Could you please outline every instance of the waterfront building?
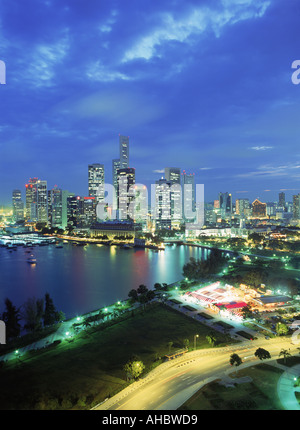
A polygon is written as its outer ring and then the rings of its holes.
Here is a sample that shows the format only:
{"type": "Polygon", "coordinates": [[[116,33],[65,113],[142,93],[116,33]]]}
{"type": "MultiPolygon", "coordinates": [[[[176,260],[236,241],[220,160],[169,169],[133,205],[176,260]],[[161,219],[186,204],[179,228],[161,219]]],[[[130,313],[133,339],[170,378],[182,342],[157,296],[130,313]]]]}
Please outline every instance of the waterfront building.
{"type": "Polygon", "coordinates": [[[113,221],[102,222],[93,224],[90,229],[90,238],[96,238],[108,240],[134,240],[135,236],[135,227],[134,222],[130,221],[113,220],[113,221]]]}
{"type": "Polygon", "coordinates": [[[195,178],[195,174],[187,174],[184,170],[181,177],[182,191],[182,198],[183,218],[185,222],[194,222],[196,217],[196,197],[195,178]]]}
{"type": "Polygon", "coordinates": [[[68,223],[67,210],[67,200],[70,194],[67,190],[63,190],[55,186],[54,188],[48,191],[48,217],[49,225],[54,228],[58,228],[65,229],[68,223]]]}
{"type": "Polygon", "coordinates": [[[25,184],[26,193],[25,197],[26,201],[25,215],[26,219],[32,221],[36,221],[37,219],[37,184],[38,178],[30,178],[28,182],[28,183],[25,184]]]}
{"type": "Polygon", "coordinates": [[[95,164],[90,164],[88,167],[88,188],[89,196],[94,197],[96,198],[98,202],[102,202],[104,199],[105,174],[104,170],[104,166],[103,164],[93,163],[95,164]]]}
{"type": "Polygon", "coordinates": [[[181,175],[181,169],[176,167],[165,167],[165,180],[171,184],[171,195],[170,193],[171,201],[171,224],[173,228],[179,228],[182,221],[182,198],[181,175]]]}
{"type": "Polygon", "coordinates": [[[135,168],[122,168],[117,171],[118,183],[117,193],[118,209],[118,218],[121,220],[134,219],[134,211],[132,202],[134,198],[135,173],[135,168]]]}
{"type": "Polygon", "coordinates": [[[155,221],[155,229],[170,229],[171,227],[171,183],[165,179],[161,178],[155,182],[154,206],[152,209],[152,217],[155,221]]]}
{"type": "Polygon", "coordinates": [[[14,189],[12,193],[12,198],[13,214],[13,218],[15,222],[22,221],[24,220],[24,204],[22,200],[21,191],[22,190],[14,189]]]}

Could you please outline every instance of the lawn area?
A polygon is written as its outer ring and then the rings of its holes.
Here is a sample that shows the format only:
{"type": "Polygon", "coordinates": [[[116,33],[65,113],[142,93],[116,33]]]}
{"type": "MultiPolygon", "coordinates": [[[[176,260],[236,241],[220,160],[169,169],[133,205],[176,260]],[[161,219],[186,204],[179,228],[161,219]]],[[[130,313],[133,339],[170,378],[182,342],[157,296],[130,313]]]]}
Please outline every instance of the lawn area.
{"type": "Polygon", "coordinates": [[[237,374],[232,375],[232,378],[251,377],[250,381],[239,384],[235,384],[235,387],[226,387],[215,381],[207,385],[200,390],[186,402],[181,406],[180,410],[282,410],[277,391],[277,382],[283,371],[275,367],[267,364],[260,364],[255,366],[238,371],[237,374]]]}
{"type": "MultiPolygon", "coordinates": [[[[157,303],[148,307],[147,311],[135,315],[117,324],[103,329],[101,325],[92,327],[81,333],[71,342],[65,340],[59,344],[46,350],[28,353],[16,361],[6,363],[0,370],[1,385],[0,404],[0,409],[87,409],[102,401],[122,389],[128,384],[123,366],[132,356],[137,356],[144,362],[147,372],[162,362],[164,355],[183,347],[185,338],[189,340],[189,344],[192,348],[194,341],[194,335],[198,333],[197,348],[205,348],[210,347],[206,337],[212,330],[199,322],[163,305],[157,303]]],[[[229,343],[230,338],[214,331],[217,341],[216,346],[229,343]]]]}

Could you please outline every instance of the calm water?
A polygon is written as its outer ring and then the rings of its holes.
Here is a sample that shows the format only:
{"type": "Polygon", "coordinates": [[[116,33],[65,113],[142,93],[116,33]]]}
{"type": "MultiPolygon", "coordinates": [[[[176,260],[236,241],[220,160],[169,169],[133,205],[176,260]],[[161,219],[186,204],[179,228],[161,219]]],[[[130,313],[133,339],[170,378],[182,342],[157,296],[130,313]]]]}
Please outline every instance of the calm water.
{"type": "Polygon", "coordinates": [[[31,265],[26,261],[29,255],[26,248],[18,247],[17,251],[10,251],[5,248],[0,248],[0,314],[4,309],[4,301],[7,296],[16,306],[20,306],[30,297],[43,298],[47,291],[52,297],[57,310],[61,310],[69,318],[109,305],[119,300],[127,299],[129,291],[143,283],[151,290],[155,283],[171,283],[182,279],[182,268],[191,256],[198,258],[205,258],[207,251],[195,247],[168,245],[164,251],[156,251],[148,249],[134,249],[126,250],[113,246],[98,245],[90,244],[85,247],[72,246],[71,244],[64,244],[60,250],[53,245],[41,247],[35,246],[32,251],[37,260],[37,265],[31,265]]]}

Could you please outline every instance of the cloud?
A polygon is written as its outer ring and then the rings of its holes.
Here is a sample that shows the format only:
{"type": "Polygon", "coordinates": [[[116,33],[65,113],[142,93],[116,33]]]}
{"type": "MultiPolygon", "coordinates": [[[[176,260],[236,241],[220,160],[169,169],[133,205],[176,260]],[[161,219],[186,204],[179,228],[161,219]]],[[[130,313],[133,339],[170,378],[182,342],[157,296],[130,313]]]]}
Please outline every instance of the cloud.
{"type": "Polygon", "coordinates": [[[158,173],[162,174],[166,172],[165,171],[164,169],[156,169],[158,170],[153,170],[153,173],[158,173]]]}
{"type": "Polygon", "coordinates": [[[86,76],[92,81],[111,82],[117,80],[129,80],[132,79],[128,76],[120,72],[113,70],[112,70],[108,67],[103,65],[100,61],[96,61],[88,66],[86,73],[86,76]]]}
{"type": "Polygon", "coordinates": [[[258,167],[257,170],[239,174],[235,176],[237,177],[242,178],[249,178],[272,177],[277,177],[286,176],[290,178],[297,179],[300,177],[300,175],[291,173],[292,170],[300,169],[300,164],[297,162],[293,164],[292,163],[285,165],[274,166],[270,165],[263,165],[258,167]]]}
{"type": "Polygon", "coordinates": [[[256,151],[264,151],[266,150],[273,149],[273,146],[256,146],[248,148],[256,151]]]}
{"type": "Polygon", "coordinates": [[[136,42],[134,46],[126,51],[121,61],[126,62],[136,59],[150,60],[153,56],[160,57],[159,48],[171,41],[175,42],[186,43],[190,40],[191,36],[198,36],[208,31],[213,31],[216,37],[220,37],[221,32],[225,26],[235,24],[240,21],[255,18],[262,17],[270,4],[270,1],[258,0],[240,0],[236,1],[228,0],[223,0],[222,3],[223,8],[219,11],[206,7],[196,8],[191,12],[180,18],[175,19],[171,13],[163,13],[158,18],[160,21],[160,25],[136,42]]]}

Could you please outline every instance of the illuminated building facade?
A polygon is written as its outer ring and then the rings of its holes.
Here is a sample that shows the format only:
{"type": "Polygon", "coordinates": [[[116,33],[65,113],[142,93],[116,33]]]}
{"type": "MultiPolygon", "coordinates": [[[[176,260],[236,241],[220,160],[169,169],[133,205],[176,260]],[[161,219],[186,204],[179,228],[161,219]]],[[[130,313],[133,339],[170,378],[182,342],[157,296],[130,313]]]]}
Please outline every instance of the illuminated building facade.
{"type": "Polygon", "coordinates": [[[263,218],[267,217],[267,204],[265,203],[260,202],[257,198],[252,204],[252,217],[255,218],[263,218]]]}
{"type": "Polygon", "coordinates": [[[104,190],[105,178],[104,165],[95,163],[88,166],[88,186],[89,196],[94,197],[99,201],[103,201],[104,199],[104,190]]]}
{"type": "Polygon", "coordinates": [[[130,219],[134,219],[134,208],[132,202],[134,198],[134,191],[133,187],[135,184],[135,168],[125,168],[123,169],[119,169],[117,173],[118,177],[118,184],[117,195],[119,220],[123,220],[130,219]]]}
{"type": "Polygon", "coordinates": [[[21,191],[22,190],[13,190],[12,195],[13,216],[13,218],[15,222],[22,221],[24,220],[24,204],[22,200],[21,191]]]}

